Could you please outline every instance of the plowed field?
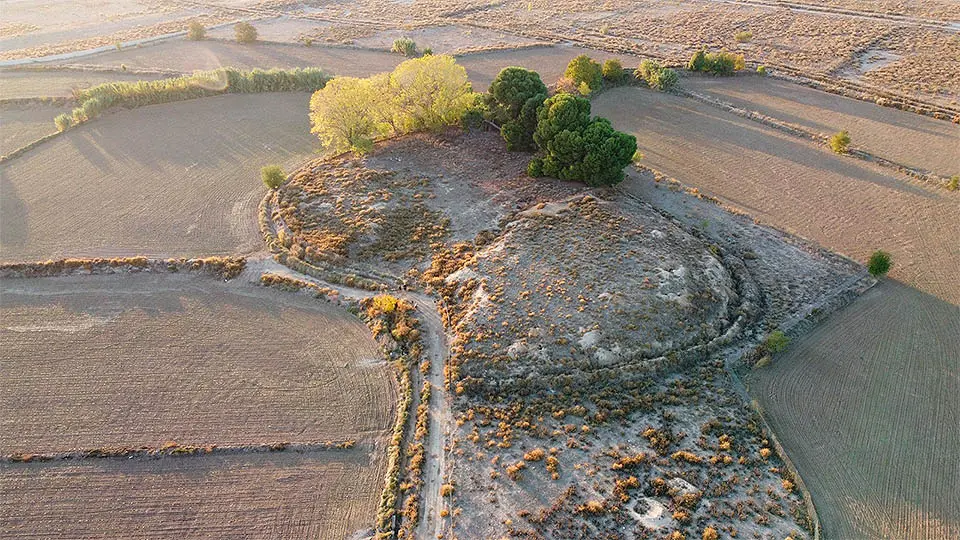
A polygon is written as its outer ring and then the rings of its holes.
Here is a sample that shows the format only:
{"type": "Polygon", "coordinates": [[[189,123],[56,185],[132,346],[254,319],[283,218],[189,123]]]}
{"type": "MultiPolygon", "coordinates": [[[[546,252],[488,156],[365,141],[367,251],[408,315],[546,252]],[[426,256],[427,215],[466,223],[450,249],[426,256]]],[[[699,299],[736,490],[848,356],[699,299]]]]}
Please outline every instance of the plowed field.
{"type": "Polygon", "coordinates": [[[230,95],[148,107],[111,114],[66,133],[0,167],[3,197],[0,215],[0,260],[29,260],[68,256],[110,256],[129,255],[186,256],[252,252],[263,247],[256,221],[257,206],[265,191],[259,177],[259,168],[272,162],[291,168],[308,159],[320,144],[309,132],[308,94],[230,95]]]}
{"type": "Polygon", "coordinates": [[[960,308],[892,281],[883,282],[808,335],[793,343],[788,353],[776,359],[772,367],[753,372],[750,391],[769,413],[773,426],[811,489],[827,538],[893,538],[905,540],[929,540],[960,537],[960,470],[957,466],[957,450],[960,446],[960,308]]]}

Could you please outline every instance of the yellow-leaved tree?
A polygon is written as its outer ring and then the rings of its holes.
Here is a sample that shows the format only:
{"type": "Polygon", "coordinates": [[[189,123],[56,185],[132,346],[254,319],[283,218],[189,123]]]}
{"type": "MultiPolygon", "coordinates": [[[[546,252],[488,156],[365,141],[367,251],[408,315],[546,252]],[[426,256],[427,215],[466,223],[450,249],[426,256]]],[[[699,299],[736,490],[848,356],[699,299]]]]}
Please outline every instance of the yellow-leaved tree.
{"type": "Polygon", "coordinates": [[[402,62],[391,74],[382,74],[363,79],[344,77],[335,78],[312,96],[310,104],[311,131],[318,136],[325,149],[335,153],[351,150],[361,154],[371,150],[376,140],[395,135],[425,130],[433,130],[459,123],[465,114],[477,101],[478,95],[473,92],[464,68],[458,65],[452,57],[444,55],[430,55],[402,62]]]}
{"type": "Polygon", "coordinates": [[[322,144],[328,151],[339,153],[351,150],[362,153],[370,150],[376,140],[391,133],[388,114],[389,98],[385,93],[388,77],[384,74],[367,78],[337,77],[332,80],[322,89],[313,94],[310,103],[311,132],[318,136],[322,144]]]}
{"type": "Polygon", "coordinates": [[[399,133],[408,133],[425,130],[433,130],[459,122],[467,110],[476,100],[464,68],[456,63],[453,57],[446,55],[431,55],[420,58],[408,60],[398,65],[389,77],[390,94],[393,101],[394,125],[399,133]]]}

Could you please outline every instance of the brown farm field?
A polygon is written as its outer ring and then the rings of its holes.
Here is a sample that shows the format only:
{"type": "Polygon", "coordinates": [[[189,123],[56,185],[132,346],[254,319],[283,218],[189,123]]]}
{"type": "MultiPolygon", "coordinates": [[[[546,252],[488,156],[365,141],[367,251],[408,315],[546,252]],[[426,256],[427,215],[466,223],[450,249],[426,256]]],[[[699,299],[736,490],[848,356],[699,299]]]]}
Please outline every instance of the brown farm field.
{"type": "Polygon", "coordinates": [[[52,119],[58,114],[70,112],[72,107],[33,103],[11,104],[0,105],[0,155],[5,155],[49,134],[57,132],[52,119]]]}
{"type": "Polygon", "coordinates": [[[306,93],[279,94],[229,95],[118,112],[71,131],[1,166],[0,179],[4,195],[0,215],[0,260],[27,260],[69,256],[109,256],[132,255],[185,256],[252,252],[261,249],[262,242],[256,223],[257,205],[266,191],[259,178],[259,168],[272,162],[291,168],[308,159],[319,145],[309,131],[306,93]]]}
{"type": "Polygon", "coordinates": [[[14,71],[0,71],[0,99],[48,97],[71,97],[73,88],[86,88],[107,82],[148,80],[159,78],[158,75],[135,74],[109,71],[94,71],[72,70],[43,71],[18,70],[14,71]]]}
{"type": "Polygon", "coordinates": [[[372,460],[360,448],[307,454],[255,454],[153,459],[76,461],[32,464],[0,465],[0,495],[5,501],[0,507],[0,530],[5,538],[27,539],[36,538],[227,538],[250,539],[291,538],[345,538],[370,526],[383,477],[382,460],[372,460]]]}
{"type": "Polygon", "coordinates": [[[371,525],[385,470],[384,449],[393,421],[396,396],[389,372],[366,326],[341,309],[315,299],[237,282],[223,283],[199,276],[142,274],[1,280],[0,366],[6,375],[0,383],[0,454],[58,454],[79,449],[158,447],[171,441],[187,445],[230,447],[237,449],[189,456],[80,458],[26,463],[0,462],[0,534],[6,538],[73,538],[95,536],[134,538],[205,536],[245,538],[310,537],[344,538],[371,525]],[[246,451],[262,444],[344,442],[356,441],[350,449],[324,449],[315,446],[278,453],[246,451]]]}
{"type": "Polygon", "coordinates": [[[834,155],[825,148],[693,100],[637,88],[621,88],[605,92],[594,100],[593,113],[612,119],[614,126],[637,136],[639,149],[645,156],[644,163],[702,191],[721,198],[763,222],[781,228],[864,262],[875,248],[891,251],[896,262],[891,275],[948,302],[960,303],[960,288],[949,269],[960,267],[960,222],[956,218],[960,203],[960,193],[936,188],[853,158],[834,155]]]}
{"type": "Polygon", "coordinates": [[[392,422],[393,392],[386,369],[378,360],[380,352],[365,325],[342,310],[314,300],[244,285],[224,285],[214,280],[188,276],[142,274],[133,276],[104,276],[2,281],[2,328],[3,406],[0,453],[53,453],[85,448],[159,446],[168,441],[191,444],[246,445],[283,441],[376,440],[392,422]]]}
{"type": "Polygon", "coordinates": [[[797,342],[769,368],[754,371],[750,377],[750,391],[767,411],[774,428],[811,489],[827,538],[894,538],[906,540],[929,540],[960,537],[960,497],[956,450],[960,445],[960,385],[957,374],[960,345],[960,308],[893,281],[884,281],[797,342]]]}
{"type": "Polygon", "coordinates": [[[740,108],[761,113],[824,135],[830,135],[842,130],[849,131],[853,145],[905,165],[934,172],[946,177],[960,173],[960,125],[954,124],[924,116],[820,91],[781,80],[770,78],[748,76],[729,78],[699,77],[686,77],[682,83],[683,88],[730,103],[740,108]]]}

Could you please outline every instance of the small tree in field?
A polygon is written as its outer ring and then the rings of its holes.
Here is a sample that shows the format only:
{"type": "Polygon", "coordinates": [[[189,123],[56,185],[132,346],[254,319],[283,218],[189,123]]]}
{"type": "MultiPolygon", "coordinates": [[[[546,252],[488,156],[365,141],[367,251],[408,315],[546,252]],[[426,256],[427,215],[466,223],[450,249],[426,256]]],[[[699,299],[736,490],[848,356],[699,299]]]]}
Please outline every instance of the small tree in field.
{"type": "Polygon", "coordinates": [[[239,43],[254,43],[258,38],[258,34],[255,28],[250,24],[246,22],[239,22],[234,26],[236,41],[239,43]]]}
{"type": "Polygon", "coordinates": [[[881,250],[877,250],[869,258],[867,267],[870,274],[875,277],[880,277],[886,275],[892,266],[892,259],[889,253],[881,250]]]}
{"type": "Polygon", "coordinates": [[[835,134],[829,138],[828,143],[833,151],[838,154],[844,154],[848,152],[848,147],[851,141],[849,134],[846,130],[844,130],[835,134]]]}
{"type": "Polygon", "coordinates": [[[187,37],[190,40],[198,41],[204,39],[206,35],[206,31],[204,26],[199,21],[193,20],[188,24],[187,37]]]}
{"type": "Polygon", "coordinates": [[[317,135],[326,150],[336,153],[352,150],[357,153],[364,153],[372,149],[375,140],[389,133],[390,129],[387,117],[391,111],[387,98],[388,78],[386,74],[367,78],[337,77],[332,80],[322,89],[313,94],[310,103],[311,132],[317,135]]]}
{"type": "Polygon", "coordinates": [[[269,189],[274,190],[280,187],[285,180],[286,176],[280,166],[276,165],[270,165],[262,168],[261,171],[261,178],[263,182],[269,189]]]}
{"type": "Polygon", "coordinates": [[[586,55],[579,55],[570,62],[567,67],[565,73],[565,77],[570,78],[578,88],[584,83],[588,87],[589,91],[595,91],[601,88],[603,78],[601,65],[586,55]]]}
{"type": "Polygon", "coordinates": [[[409,58],[417,55],[418,49],[416,43],[410,38],[403,37],[395,40],[392,45],[391,52],[401,54],[409,58]]]}

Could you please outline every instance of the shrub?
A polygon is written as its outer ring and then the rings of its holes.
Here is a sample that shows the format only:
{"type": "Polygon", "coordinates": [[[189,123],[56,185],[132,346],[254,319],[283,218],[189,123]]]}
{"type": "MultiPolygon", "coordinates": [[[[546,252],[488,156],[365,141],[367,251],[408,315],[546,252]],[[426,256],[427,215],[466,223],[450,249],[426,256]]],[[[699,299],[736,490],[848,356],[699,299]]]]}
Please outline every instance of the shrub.
{"type": "Polygon", "coordinates": [[[624,70],[620,61],[616,59],[609,59],[602,65],[602,75],[604,80],[613,83],[618,83],[622,81],[624,77],[624,70]]]}
{"type": "Polygon", "coordinates": [[[775,330],[766,337],[763,344],[766,351],[772,353],[779,353],[785,350],[791,340],[780,330],[775,330]]]}
{"type": "Polygon", "coordinates": [[[828,144],[835,153],[840,154],[844,154],[848,152],[848,147],[851,141],[849,134],[845,129],[835,134],[828,139],[828,144]]]}
{"type": "Polygon", "coordinates": [[[81,105],[72,111],[74,125],[96,117],[105,110],[116,107],[134,108],[146,105],[204,97],[228,93],[247,93],[273,91],[315,91],[323,87],[331,78],[321,70],[316,68],[265,71],[257,69],[247,72],[240,71],[233,68],[221,68],[213,71],[197,72],[192,75],[151,81],[123,82],[106,83],[83,90],[75,90],[74,97],[81,105]]]}
{"type": "Polygon", "coordinates": [[[706,64],[706,53],[705,49],[700,49],[693,55],[688,63],[687,68],[688,70],[698,72],[703,71],[706,64]]]}
{"type": "Polygon", "coordinates": [[[960,174],[952,176],[947,185],[947,189],[951,191],[957,191],[960,186],[960,174]]]}
{"type": "Polygon", "coordinates": [[[634,73],[635,77],[643,80],[652,88],[663,91],[667,91],[675,87],[679,80],[679,76],[675,70],[661,66],[658,62],[650,60],[643,60],[638,68],[634,73]]]}
{"type": "Polygon", "coordinates": [[[448,497],[452,495],[455,489],[452,484],[443,484],[440,489],[440,495],[444,497],[448,497]]]}
{"type": "Polygon", "coordinates": [[[766,66],[761,65],[757,67],[757,74],[763,76],[767,75],[767,71],[765,67],[766,66]]]}
{"type": "Polygon", "coordinates": [[[197,41],[204,39],[206,36],[206,30],[204,26],[198,21],[194,20],[189,22],[187,32],[187,39],[197,41]]]}
{"type": "Polygon", "coordinates": [[[750,31],[740,31],[735,34],[735,38],[736,42],[741,43],[746,43],[751,41],[753,37],[753,33],[750,31]]]}
{"type": "Polygon", "coordinates": [[[881,250],[877,250],[869,258],[867,267],[870,274],[875,277],[880,277],[888,273],[892,265],[892,259],[890,254],[881,250]]]}
{"type": "Polygon", "coordinates": [[[428,56],[433,54],[433,52],[432,48],[428,47],[423,50],[423,56],[428,56]]]}
{"type": "Polygon", "coordinates": [[[274,190],[280,187],[286,179],[286,176],[280,166],[276,165],[270,165],[262,168],[261,171],[261,177],[262,181],[269,189],[274,190]]]}
{"type": "Polygon", "coordinates": [[[392,45],[391,52],[401,54],[409,58],[417,55],[417,44],[410,38],[403,37],[395,40],[392,45]]]}
{"type": "Polygon", "coordinates": [[[584,83],[589,91],[597,90],[601,87],[603,78],[602,71],[602,67],[590,57],[582,54],[573,59],[567,66],[564,76],[572,80],[574,84],[579,90],[584,83]]]}
{"type": "Polygon", "coordinates": [[[709,526],[704,529],[702,536],[702,540],[718,540],[719,536],[717,530],[714,528],[709,526]]]}
{"type": "Polygon", "coordinates": [[[567,94],[558,94],[546,100],[538,112],[538,120],[533,139],[544,155],[534,159],[528,167],[528,173],[534,176],[546,175],[565,180],[575,180],[584,182],[591,186],[605,186],[615,184],[623,180],[623,168],[628,165],[637,149],[635,136],[613,130],[609,120],[602,118],[590,119],[590,103],[584,98],[567,94]]]}
{"type": "Polygon", "coordinates": [[[62,132],[71,127],[72,125],[72,119],[71,115],[64,113],[55,116],[54,122],[58,131],[62,132]]]}
{"type": "Polygon", "coordinates": [[[239,43],[252,43],[256,41],[258,37],[258,34],[255,28],[250,24],[246,22],[238,22],[234,28],[236,41],[239,43]]]}

